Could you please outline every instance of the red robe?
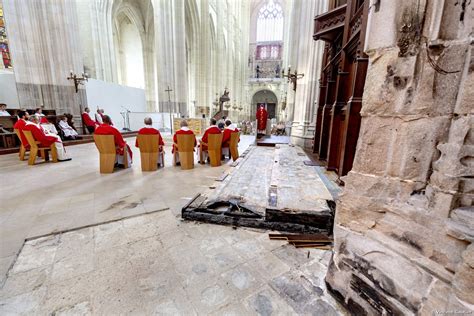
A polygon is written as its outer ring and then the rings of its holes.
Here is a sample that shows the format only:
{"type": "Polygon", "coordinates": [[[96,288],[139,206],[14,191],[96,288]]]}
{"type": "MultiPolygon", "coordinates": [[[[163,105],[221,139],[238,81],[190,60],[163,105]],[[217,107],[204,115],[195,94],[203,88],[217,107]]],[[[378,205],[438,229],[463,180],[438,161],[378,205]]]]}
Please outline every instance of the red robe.
{"type": "Polygon", "coordinates": [[[221,132],[221,131],[216,125],[212,125],[206,129],[204,134],[201,140],[202,150],[207,150],[208,136],[210,134],[220,134],[221,132]],[[205,143],[207,144],[202,144],[205,143]]]}
{"type": "Polygon", "coordinates": [[[267,111],[262,107],[259,107],[257,110],[256,116],[257,122],[257,130],[259,131],[266,130],[266,127],[268,115],[267,111]]]}
{"type": "Polygon", "coordinates": [[[45,115],[43,114],[34,113],[36,114],[34,115],[39,115],[40,117],[40,124],[48,124],[49,122],[45,115]]]}
{"type": "MultiPolygon", "coordinates": [[[[145,135],[158,135],[159,137],[159,144],[160,146],[164,146],[165,145],[162,137],[159,131],[152,127],[146,127],[148,126],[141,128],[138,132],[138,134],[145,135]]],[[[134,145],[138,148],[139,147],[138,140],[138,136],[134,145]]],[[[160,151],[162,151],[162,148],[160,148],[160,151]]]]}
{"type": "Polygon", "coordinates": [[[33,134],[32,135],[35,140],[40,142],[41,146],[45,147],[49,147],[56,142],[62,142],[57,138],[55,137],[50,135],[46,135],[42,129],[42,128],[33,123],[31,123],[27,122],[23,129],[25,131],[29,131],[33,134]]]}
{"type": "Polygon", "coordinates": [[[119,130],[114,127],[107,124],[101,124],[96,128],[95,133],[95,134],[100,135],[113,135],[116,147],[116,153],[120,155],[124,155],[124,147],[126,146],[130,156],[132,159],[132,152],[130,148],[126,143],[123,138],[122,135],[119,130]]]}
{"type": "Polygon", "coordinates": [[[229,147],[231,136],[232,133],[239,132],[238,128],[234,128],[229,126],[225,128],[223,132],[222,147],[229,147]]]}
{"type": "Polygon", "coordinates": [[[20,135],[21,141],[24,147],[27,149],[30,147],[26,138],[24,135],[23,130],[26,124],[26,121],[23,119],[18,119],[16,123],[14,124],[13,128],[18,130],[20,135]]]}
{"type": "MultiPolygon", "coordinates": [[[[194,135],[194,132],[188,128],[183,129],[183,126],[181,129],[176,131],[173,137],[173,142],[174,142],[172,150],[172,153],[176,152],[175,151],[175,144],[178,144],[177,139],[177,135],[182,134],[189,134],[194,135]]],[[[194,137],[194,146],[198,145],[197,144],[196,137],[194,137]]]]}
{"type": "Polygon", "coordinates": [[[82,113],[82,119],[85,125],[88,126],[95,127],[96,123],[95,121],[91,119],[91,118],[87,112],[83,112],[85,113],[82,113]]]}

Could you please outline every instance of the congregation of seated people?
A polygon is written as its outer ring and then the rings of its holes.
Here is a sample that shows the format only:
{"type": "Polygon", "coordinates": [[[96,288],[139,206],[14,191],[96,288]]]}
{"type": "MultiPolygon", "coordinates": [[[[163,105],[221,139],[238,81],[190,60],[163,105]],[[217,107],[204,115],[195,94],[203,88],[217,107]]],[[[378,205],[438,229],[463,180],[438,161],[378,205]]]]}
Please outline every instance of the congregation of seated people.
{"type": "MultiPolygon", "coordinates": [[[[30,146],[24,134],[24,131],[30,131],[34,139],[40,145],[46,147],[55,146],[57,153],[58,161],[66,161],[71,160],[63,144],[63,140],[72,140],[76,139],[80,136],[74,127],[72,115],[65,114],[57,117],[58,123],[54,124],[48,121],[48,117],[44,115],[41,106],[35,109],[34,114],[29,115],[34,111],[16,110],[17,121],[14,125],[14,129],[18,131],[18,135],[25,151],[29,150],[30,146]]],[[[193,150],[199,156],[204,158],[198,161],[203,164],[210,159],[207,153],[208,149],[209,135],[214,134],[222,134],[222,159],[230,157],[229,146],[232,133],[240,131],[230,120],[224,118],[218,122],[214,118],[210,118],[210,125],[204,132],[202,138],[198,141],[195,134],[188,126],[188,122],[185,120],[180,121],[180,129],[175,132],[173,136],[172,152],[175,165],[180,165],[178,152],[179,150],[178,135],[192,135],[194,139],[193,150]]],[[[95,117],[100,117],[101,124],[90,117],[90,110],[86,107],[81,116],[83,122],[89,132],[98,135],[113,135],[114,143],[116,150],[116,156],[115,167],[130,167],[132,162],[133,155],[131,149],[124,139],[121,133],[113,124],[111,118],[107,115],[103,114],[103,110],[98,109],[95,117]],[[127,164],[124,163],[124,156],[126,155],[127,164]]],[[[157,161],[158,167],[164,166],[164,148],[165,144],[159,130],[153,127],[153,123],[150,117],[144,118],[144,127],[138,131],[138,135],[156,135],[158,143],[158,157],[157,161]]],[[[4,115],[5,111],[10,117],[10,113],[5,110],[6,106],[0,104],[0,115],[4,115]]],[[[140,147],[138,136],[134,145],[138,148],[140,147]]]]}

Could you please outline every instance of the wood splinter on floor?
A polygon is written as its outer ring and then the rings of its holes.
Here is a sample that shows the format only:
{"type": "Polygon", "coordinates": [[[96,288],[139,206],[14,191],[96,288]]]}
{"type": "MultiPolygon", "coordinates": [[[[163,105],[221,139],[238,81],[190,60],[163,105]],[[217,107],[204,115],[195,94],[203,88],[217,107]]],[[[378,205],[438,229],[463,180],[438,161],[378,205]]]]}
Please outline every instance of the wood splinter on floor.
{"type": "Polygon", "coordinates": [[[322,234],[269,234],[269,239],[274,240],[285,240],[296,248],[314,248],[322,250],[328,250],[332,249],[332,242],[333,242],[332,238],[322,234]]]}

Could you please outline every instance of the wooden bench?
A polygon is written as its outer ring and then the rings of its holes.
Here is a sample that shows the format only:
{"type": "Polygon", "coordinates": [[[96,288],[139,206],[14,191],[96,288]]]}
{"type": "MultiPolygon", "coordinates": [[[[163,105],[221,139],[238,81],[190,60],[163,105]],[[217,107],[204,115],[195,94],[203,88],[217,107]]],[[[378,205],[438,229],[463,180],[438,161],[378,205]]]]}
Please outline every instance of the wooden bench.
{"type": "MultiPolygon", "coordinates": [[[[209,156],[211,166],[216,167],[221,165],[222,151],[222,142],[223,134],[221,133],[219,134],[209,134],[208,137],[207,151],[209,156]]],[[[203,161],[202,152],[202,143],[201,146],[201,161],[203,161]]]]}
{"type": "Polygon", "coordinates": [[[54,143],[49,147],[40,147],[40,142],[36,141],[33,136],[31,132],[32,131],[26,131],[24,130],[23,132],[30,146],[30,156],[28,162],[29,165],[33,165],[35,164],[38,153],[40,153],[41,158],[45,161],[49,161],[49,151],[51,151],[52,161],[54,162],[58,162],[58,157],[56,147],[54,143]]]}
{"type": "Polygon", "coordinates": [[[238,159],[239,155],[238,149],[238,145],[240,138],[240,132],[235,132],[231,133],[231,136],[229,144],[230,155],[234,161],[238,159]]]}
{"type": "MultiPolygon", "coordinates": [[[[141,165],[142,171],[157,171],[158,156],[160,139],[160,135],[142,135],[138,134],[137,137],[140,152],[141,160],[141,165]]],[[[162,166],[164,166],[164,151],[161,151],[160,154],[161,156],[162,166]]]]}
{"type": "Polygon", "coordinates": [[[174,153],[174,165],[176,165],[176,155],[179,155],[179,158],[181,169],[186,170],[194,168],[194,155],[195,139],[195,135],[191,134],[177,134],[177,140],[178,144],[175,144],[177,148],[174,153]]]}
{"type": "Polygon", "coordinates": [[[22,141],[21,134],[20,136],[20,131],[18,129],[14,129],[14,131],[20,141],[19,158],[22,161],[26,160],[25,159],[25,155],[27,150],[22,141]]]}
{"type": "MultiPolygon", "coordinates": [[[[114,135],[100,135],[94,134],[94,138],[95,144],[99,152],[100,156],[100,173],[113,173],[116,159],[116,148],[114,139],[114,135]]],[[[129,167],[128,157],[127,152],[127,148],[124,148],[124,162],[125,168],[129,167]]]]}

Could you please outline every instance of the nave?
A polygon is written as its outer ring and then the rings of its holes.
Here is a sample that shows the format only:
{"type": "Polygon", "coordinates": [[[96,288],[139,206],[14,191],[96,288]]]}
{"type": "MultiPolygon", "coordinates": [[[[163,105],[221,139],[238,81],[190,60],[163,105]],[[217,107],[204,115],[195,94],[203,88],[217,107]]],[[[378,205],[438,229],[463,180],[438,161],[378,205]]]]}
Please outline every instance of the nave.
{"type": "MultiPolygon", "coordinates": [[[[229,160],[219,168],[196,164],[193,170],[183,170],[171,164],[171,141],[165,137],[165,167],[155,172],[142,173],[138,159],[132,164],[132,168],[105,175],[99,173],[98,153],[93,143],[66,147],[74,159],[64,164],[42,163],[29,167],[19,162],[16,154],[0,156],[0,171],[8,178],[17,178],[9,187],[2,186],[1,199],[2,210],[0,223],[1,239],[2,267],[3,287],[0,291],[2,314],[80,314],[109,314],[122,313],[175,315],[212,314],[267,314],[274,312],[285,314],[304,314],[317,311],[325,315],[338,315],[342,309],[325,290],[324,277],[331,254],[329,250],[297,249],[283,241],[269,240],[267,231],[247,228],[215,225],[181,220],[181,209],[195,194],[214,186],[217,178],[232,167],[229,160]]],[[[241,153],[254,142],[255,137],[242,135],[239,149],[241,153]]],[[[139,157],[138,149],[131,145],[135,157],[139,157]]],[[[127,143],[133,144],[136,138],[126,138],[127,143]]]]}

